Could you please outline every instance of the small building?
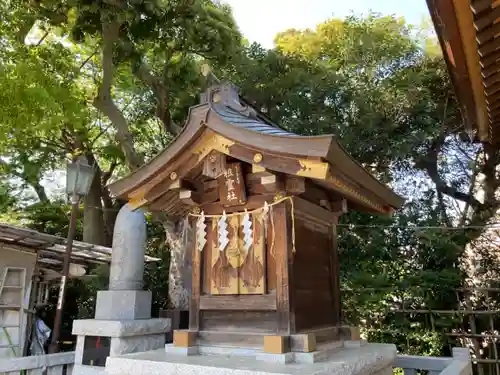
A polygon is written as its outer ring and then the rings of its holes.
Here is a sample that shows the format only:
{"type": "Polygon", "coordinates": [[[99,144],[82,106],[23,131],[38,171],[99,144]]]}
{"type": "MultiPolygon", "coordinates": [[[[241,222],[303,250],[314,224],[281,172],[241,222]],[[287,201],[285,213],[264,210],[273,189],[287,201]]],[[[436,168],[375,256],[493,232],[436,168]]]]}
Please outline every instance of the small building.
{"type": "Polygon", "coordinates": [[[200,104],[191,108],[183,130],[170,146],[141,168],[109,186],[113,195],[126,200],[135,208],[143,207],[179,218],[189,217],[196,239],[191,247],[192,255],[192,292],[190,304],[189,330],[174,332],[174,346],[219,345],[259,348],[267,352],[314,351],[316,342],[339,340],[342,335],[352,335],[351,330],[342,330],[336,224],[340,215],[350,209],[389,216],[404,200],[373,177],[344,150],[334,136],[299,136],[278,127],[263,115],[241,100],[235,87],[229,83],[210,87],[204,94],[200,104]]]}
{"type": "MultiPolygon", "coordinates": [[[[34,307],[47,304],[49,295],[49,290],[54,284],[59,285],[64,254],[66,250],[66,238],[41,233],[37,231],[0,223],[0,358],[11,357],[19,357],[27,354],[26,337],[31,328],[34,307]]],[[[95,245],[74,240],[70,268],[70,277],[83,277],[92,265],[107,264],[111,263],[111,248],[95,245]]],[[[146,257],[146,261],[154,261],[159,259],[146,257]]],[[[45,322],[50,326],[53,322],[45,322]]]]}

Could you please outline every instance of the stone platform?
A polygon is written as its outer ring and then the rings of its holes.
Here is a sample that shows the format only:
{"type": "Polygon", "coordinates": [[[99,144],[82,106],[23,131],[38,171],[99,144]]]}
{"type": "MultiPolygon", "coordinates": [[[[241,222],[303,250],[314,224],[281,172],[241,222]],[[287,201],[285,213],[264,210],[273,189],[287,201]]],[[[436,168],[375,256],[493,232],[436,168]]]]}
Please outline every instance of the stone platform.
{"type": "Polygon", "coordinates": [[[305,375],[309,374],[320,375],[372,375],[392,375],[392,365],[396,356],[396,349],[394,345],[386,344],[368,344],[363,346],[338,348],[327,357],[321,359],[314,363],[272,363],[258,360],[253,356],[243,353],[233,352],[229,354],[211,354],[185,355],[168,353],[163,349],[114,357],[108,357],[106,365],[106,374],[113,375],[247,375],[305,375]]]}

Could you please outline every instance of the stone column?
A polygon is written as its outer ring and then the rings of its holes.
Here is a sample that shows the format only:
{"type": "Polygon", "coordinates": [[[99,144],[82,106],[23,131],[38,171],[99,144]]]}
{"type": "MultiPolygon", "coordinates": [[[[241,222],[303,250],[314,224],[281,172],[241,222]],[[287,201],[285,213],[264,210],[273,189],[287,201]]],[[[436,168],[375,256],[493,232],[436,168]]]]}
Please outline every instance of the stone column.
{"type": "Polygon", "coordinates": [[[115,225],[113,238],[109,290],[97,292],[95,319],[73,321],[73,334],[77,336],[77,346],[75,352],[75,367],[72,375],[95,374],[104,372],[103,362],[105,358],[124,354],[158,349],[163,347],[165,343],[165,334],[170,328],[170,319],[151,319],[151,309],[152,295],[150,291],[142,290],[143,285],[144,259],[146,240],[146,223],[144,212],[140,210],[133,211],[127,203],[119,212],[115,225]],[[101,349],[95,349],[96,336],[100,338],[101,349]],[[90,360],[90,356],[95,356],[92,352],[97,353],[99,358],[90,360]],[[93,362],[93,366],[88,365],[93,362]]]}
{"type": "Polygon", "coordinates": [[[100,320],[119,319],[147,319],[151,317],[151,305],[152,295],[150,291],[143,291],[144,258],[146,239],[146,222],[143,210],[132,210],[128,204],[120,210],[115,223],[112,247],[112,257],[110,273],[109,291],[98,291],[97,297],[95,318],[100,320]]]}
{"type": "Polygon", "coordinates": [[[142,210],[133,211],[127,203],[120,211],[116,219],[113,236],[111,269],[110,270],[109,290],[141,290],[143,286],[144,258],[146,239],[146,222],[144,214],[142,210]]]}

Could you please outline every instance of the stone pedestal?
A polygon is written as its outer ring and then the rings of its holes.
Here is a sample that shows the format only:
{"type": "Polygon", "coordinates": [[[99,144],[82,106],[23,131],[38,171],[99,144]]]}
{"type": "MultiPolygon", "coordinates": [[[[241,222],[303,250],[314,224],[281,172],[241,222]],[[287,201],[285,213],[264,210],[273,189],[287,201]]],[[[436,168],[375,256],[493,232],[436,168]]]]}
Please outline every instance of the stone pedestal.
{"type": "MultiPolygon", "coordinates": [[[[156,319],[124,319],[106,320],[100,319],[78,320],[74,320],[72,333],[77,336],[77,343],[75,351],[75,366],[73,371],[73,375],[101,374],[104,369],[106,358],[131,353],[141,352],[163,348],[165,344],[165,333],[170,330],[170,319],[158,318],[156,319]],[[97,340],[99,340],[99,345],[96,345],[97,340]]],[[[135,309],[132,305],[130,310],[135,309]]],[[[128,314],[118,314],[122,316],[128,314]]]]}
{"type": "Polygon", "coordinates": [[[106,360],[111,357],[132,353],[148,351],[164,348],[165,342],[165,334],[170,328],[170,319],[151,319],[152,292],[142,290],[143,282],[145,244],[146,236],[146,222],[143,212],[131,210],[126,204],[120,211],[115,224],[113,240],[109,290],[97,292],[95,319],[73,321],[73,334],[77,336],[77,344],[75,352],[75,364],[72,375],[81,375],[100,374],[104,372],[106,360]]]}
{"type": "Polygon", "coordinates": [[[151,291],[138,291],[134,290],[120,291],[113,291],[99,291],[97,294],[95,319],[102,320],[112,319],[123,320],[149,319],[151,317],[152,295],[151,291]]]}
{"type": "Polygon", "coordinates": [[[93,319],[85,320],[75,320],[73,326],[73,334],[77,336],[77,342],[75,364],[82,364],[84,339],[88,336],[109,337],[109,356],[115,356],[130,353],[157,349],[165,346],[164,339],[165,333],[170,327],[170,320],[160,319],[110,321],[93,319]]]}

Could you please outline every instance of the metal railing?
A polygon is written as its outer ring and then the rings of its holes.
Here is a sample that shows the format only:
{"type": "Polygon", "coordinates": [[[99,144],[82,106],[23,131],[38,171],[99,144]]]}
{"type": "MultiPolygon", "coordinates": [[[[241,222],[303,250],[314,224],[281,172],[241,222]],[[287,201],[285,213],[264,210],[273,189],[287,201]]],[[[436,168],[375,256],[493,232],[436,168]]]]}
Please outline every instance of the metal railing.
{"type": "Polygon", "coordinates": [[[397,357],[393,365],[395,369],[401,368],[405,375],[415,375],[424,371],[431,375],[472,375],[472,366],[468,348],[453,348],[453,357],[433,357],[401,355],[397,357]]]}
{"type": "Polygon", "coordinates": [[[75,357],[75,352],[66,352],[60,353],[46,355],[21,357],[4,358],[0,359],[0,375],[40,375],[44,374],[51,375],[71,375],[73,369],[75,357]]]}

